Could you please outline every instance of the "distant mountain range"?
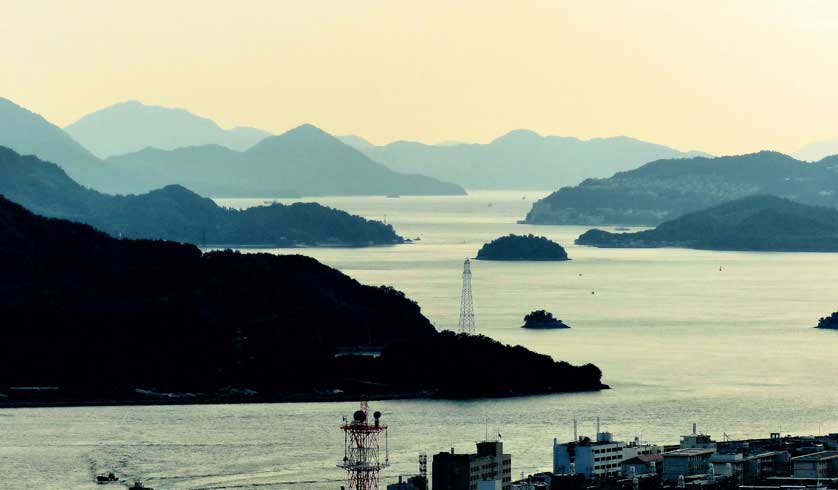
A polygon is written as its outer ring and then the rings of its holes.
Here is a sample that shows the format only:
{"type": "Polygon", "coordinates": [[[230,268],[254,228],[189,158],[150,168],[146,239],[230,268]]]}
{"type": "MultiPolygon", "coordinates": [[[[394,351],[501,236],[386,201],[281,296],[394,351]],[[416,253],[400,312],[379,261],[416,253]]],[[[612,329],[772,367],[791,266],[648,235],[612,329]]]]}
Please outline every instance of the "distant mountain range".
{"type": "MultiPolygon", "coordinates": [[[[68,134],[43,118],[5,99],[0,99],[0,146],[6,146],[21,154],[33,154],[42,159],[59,163],[69,176],[81,184],[108,193],[140,193],[172,184],[179,184],[205,195],[229,197],[273,197],[314,195],[405,195],[464,194],[462,187],[419,175],[407,175],[396,172],[374,161],[330,135],[310,125],[304,125],[278,136],[266,137],[246,151],[236,151],[217,144],[187,147],[171,150],[149,148],[103,161],[88,151],[68,134]]],[[[119,132],[131,129],[108,127],[108,131],[119,132]]],[[[100,141],[107,141],[111,135],[102,132],[100,141]]],[[[186,134],[173,139],[188,138],[186,134]]]]}
{"type": "Polygon", "coordinates": [[[838,139],[833,139],[814,143],[801,148],[798,152],[794,153],[794,157],[801,160],[813,162],[821,160],[829,156],[838,155],[838,139]]]}
{"type": "Polygon", "coordinates": [[[88,224],[117,237],[163,239],[196,244],[231,246],[302,246],[325,245],[358,246],[404,243],[391,226],[312,203],[304,204],[259,206],[240,211],[219,207],[210,199],[202,197],[180,186],[172,185],[142,195],[114,196],[100,193],[77,184],[55,164],[43,161],[33,156],[22,156],[7,148],[0,147],[0,194],[38,214],[50,217],[57,217],[88,224]]]}
{"type": "Polygon", "coordinates": [[[612,233],[600,230],[589,230],[576,240],[576,244],[613,248],[639,248],[678,247],[717,250],[758,251],[830,252],[838,251],[838,210],[831,208],[811,206],[772,196],[759,195],[742,198],[679,217],[661,224],[654,229],[631,233],[612,233]]]}
{"type": "Polygon", "coordinates": [[[574,187],[565,187],[534,203],[524,222],[534,224],[611,224],[656,225],[693,211],[699,210],[727,201],[755,194],[771,194],[807,204],[838,207],[838,160],[828,158],[816,163],[806,163],[777,152],[764,151],[752,154],[714,158],[671,159],[654,161],[634,170],[618,173],[607,179],[589,179],[574,187]]]}
{"type": "Polygon", "coordinates": [[[214,144],[241,151],[249,148],[272,134],[259,129],[247,127],[239,127],[227,130],[223,129],[212,120],[198,116],[184,109],[147,105],[137,101],[128,101],[113,105],[86,115],[64,128],[69,135],[100,158],[135,152],[148,147],[167,150],[191,146],[214,144]]]}
{"type": "Polygon", "coordinates": [[[138,191],[171,183],[184,185],[202,194],[229,197],[251,197],[335,195],[463,195],[466,191],[461,187],[424,176],[399,173],[373,161],[362,153],[316,127],[306,124],[279,135],[266,138],[244,152],[240,152],[216,145],[189,147],[168,151],[149,148],[135,153],[108,158],[106,162],[120,171],[132,173],[142,179],[138,191]]]}
{"type": "Polygon", "coordinates": [[[49,122],[42,117],[22,107],[7,99],[0,97],[0,145],[7,147],[23,155],[33,154],[45,160],[62,162],[63,169],[74,179],[86,186],[106,187],[113,183],[114,176],[108,167],[100,160],[58,127],[49,122]]]}
{"type": "Polygon", "coordinates": [[[399,172],[419,173],[474,189],[548,189],[577,184],[586,178],[608,176],[618,171],[631,169],[653,160],[707,155],[700,152],[682,152],[671,148],[626,137],[598,138],[585,141],[573,137],[543,136],[528,130],[514,130],[486,144],[468,144],[455,142],[433,145],[407,141],[394,142],[383,146],[375,146],[357,136],[344,137],[344,142],[351,144],[371,158],[399,172]]]}

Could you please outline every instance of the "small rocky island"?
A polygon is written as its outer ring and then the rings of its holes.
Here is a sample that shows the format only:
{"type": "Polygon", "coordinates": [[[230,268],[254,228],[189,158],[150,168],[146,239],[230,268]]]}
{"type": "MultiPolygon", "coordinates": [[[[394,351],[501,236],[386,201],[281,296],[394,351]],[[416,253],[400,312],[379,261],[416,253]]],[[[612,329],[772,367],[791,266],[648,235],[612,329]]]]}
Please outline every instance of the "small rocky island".
{"type": "Polygon", "coordinates": [[[552,313],[548,312],[545,310],[537,310],[527,314],[524,318],[525,323],[521,328],[532,329],[568,329],[570,327],[559,319],[555,318],[552,313]]]}
{"type": "Polygon", "coordinates": [[[569,260],[566,251],[561,245],[546,238],[530,234],[522,236],[512,234],[498,238],[484,245],[479,251],[476,258],[480,260],[534,261],[562,261],[569,260]]]}
{"type": "Polygon", "coordinates": [[[823,329],[834,329],[838,330],[838,312],[833,312],[830,316],[821,318],[820,319],[816,328],[823,329]]]}

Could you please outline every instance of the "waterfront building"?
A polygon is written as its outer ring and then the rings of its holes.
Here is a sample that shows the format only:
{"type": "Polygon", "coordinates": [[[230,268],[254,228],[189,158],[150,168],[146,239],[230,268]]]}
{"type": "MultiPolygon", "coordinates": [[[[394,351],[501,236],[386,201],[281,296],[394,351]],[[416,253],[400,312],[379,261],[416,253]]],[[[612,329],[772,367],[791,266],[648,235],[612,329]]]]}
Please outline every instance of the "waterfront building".
{"type": "Polygon", "coordinates": [[[555,474],[580,474],[588,478],[603,478],[619,476],[622,472],[622,462],[635,457],[662,453],[663,449],[658,445],[642,444],[637,438],[632,444],[613,440],[613,435],[608,432],[598,432],[595,442],[587,437],[580,437],[577,441],[559,444],[554,438],[553,453],[553,470],[555,474]]]}
{"type": "Polygon", "coordinates": [[[663,454],[663,479],[669,481],[676,481],[681,477],[687,477],[695,475],[702,475],[708,472],[711,457],[715,453],[715,449],[693,448],[684,448],[671,451],[663,454]]]}
{"type": "Polygon", "coordinates": [[[439,453],[433,456],[432,467],[432,489],[437,490],[511,490],[511,454],[503,454],[503,443],[499,441],[491,442],[488,441],[477,443],[477,454],[455,454],[454,449],[449,452],[439,453]]]}
{"type": "Polygon", "coordinates": [[[809,454],[792,458],[793,477],[797,478],[833,478],[838,477],[838,451],[823,451],[815,453],[809,454]]]}
{"type": "Polygon", "coordinates": [[[716,475],[723,475],[732,478],[739,484],[750,484],[758,480],[769,477],[787,474],[790,458],[788,451],[763,451],[755,453],[750,453],[745,449],[719,452],[711,456],[710,461],[713,466],[716,475]]]}

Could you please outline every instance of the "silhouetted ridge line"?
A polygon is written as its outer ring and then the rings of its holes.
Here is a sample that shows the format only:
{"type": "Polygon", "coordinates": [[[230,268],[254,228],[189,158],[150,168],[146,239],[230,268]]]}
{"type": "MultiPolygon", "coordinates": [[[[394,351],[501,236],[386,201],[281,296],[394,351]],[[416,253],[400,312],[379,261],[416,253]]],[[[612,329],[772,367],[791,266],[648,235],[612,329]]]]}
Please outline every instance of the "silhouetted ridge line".
{"type": "Polygon", "coordinates": [[[439,333],[421,313],[418,305],[393,288],[366,286],[308,257],[245,254],[229,251],[203,253],[194,246],[165,241],[117,240],[86,225],[38,216],[0,196],[0,319],[0,393],[8,386],[56,386],[60,388],[39,403],[223,401],[257,401],[346,398],[366,394],[372,397],[440,396],[449,397],[497,396],[602,389],[601,372],[593,365],[575,367],[519,347],[506,346],[488,338],[439,333]],[[517,367],[488,376],[474,376],[473,367],[488,360],[517,367]],[[379,358],[335,355],[344,348],[381,350],[379,358]],[[153,393],[192,392],[189,397],[155,397],[153,393]]]}

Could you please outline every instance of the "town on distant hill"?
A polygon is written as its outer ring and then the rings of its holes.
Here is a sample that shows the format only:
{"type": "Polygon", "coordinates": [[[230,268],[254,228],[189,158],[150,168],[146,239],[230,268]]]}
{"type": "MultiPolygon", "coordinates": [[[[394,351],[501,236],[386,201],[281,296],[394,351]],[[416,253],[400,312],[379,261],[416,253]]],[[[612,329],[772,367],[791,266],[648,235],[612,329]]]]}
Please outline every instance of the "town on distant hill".
{"type": "Polygon", "coordinates": [[[766,194],[785,197],[805,204],[838,207],[838,167],[826,159],[816,163],[806,163],[780,153],[764,151],[745,155],[710,158],[673,159],[650,162],[634,170],[618,173],[607,179],[588,179],[578,186],[562,188],[534,204],[523,222],[533,224],[622,225],[654,226],[693,211],[697,211],[724,202],[756,194],[766,194]]]}
{"type": "Polygon", "coordinates": [[[613,233],[596,229],[587,231],[576,240],[576,244],[600,247],[621,248],[678,247],[717,250],[763,251],[838,252],[838,209],[805,205],[774,196],[757,195],[730,201],[701,211],[693,212],[658,225],[655,229],[629,233],[613,233]]]}

